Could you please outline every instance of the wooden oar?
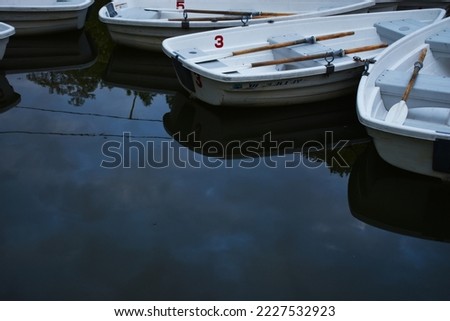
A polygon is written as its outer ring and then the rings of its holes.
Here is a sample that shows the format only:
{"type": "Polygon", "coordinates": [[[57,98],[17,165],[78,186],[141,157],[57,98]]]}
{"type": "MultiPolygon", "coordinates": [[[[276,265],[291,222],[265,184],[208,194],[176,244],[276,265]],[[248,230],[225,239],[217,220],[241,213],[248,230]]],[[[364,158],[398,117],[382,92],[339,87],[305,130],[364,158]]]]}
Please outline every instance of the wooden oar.
{"type": "Polygon", "coordinates": [[[415,61],[413,72],[407,85],[401,100],[390,108],[386,116],[385,121],[388,122],[398,124],[403,124],[407,117],[408,111],[408,107],[406,102],[412,89],[414,85],[420,70],[422,69],[424,60],[427,52],[427,47],[421,50],[417,63],[415,61]]]}
{"type": "Polygon", "coordinates": [[[185,18],[171,18],[167,20],[170,21],[176,21],[174,22],[181,21],[205,21],[214,22],[223,21],[236,20],[240,20],[240,17],[234,16],[229,16],[227,17],[223,16],[220,16],[216,17],[198,17],[183,19],[185,18]]]}
{"type": "Polygon", "coordinates": [[[236,68],[243,69],[260,67],[281,64],[311,60],[324,58],[332,56],[336,57],[342,57],[348,54],[354,53],[374,50],[384,48],[388,46],[385,42],[380,44],[366,46],[347,49],[342,49],[334,51],[310,55],[296,57],[265,61],[247,64],[245,64],[238,66],[233,66],[225,68],[220,72],[225,73],[237,72],[236,68]]]}
{"type": "Polygon", "coordinates": [[[276,49],[295,45],[307,43],[314,43],[318,41],[322,41],[344,37],[353,35],[356,33],[353,31],[348,31],[350,32],[345,32],[329,34],[317,36],[311,36],[303,38],[290,41],[283,42],[276,44],[267,45],[240,50],[234,51],[230,53],[220,54],[204,57],[198,57],[203,60],[198,61],[190,59],[191,62],[200,63],[220,59],[241,55],[262,51],[276,49]]]}
{"type": "Polygon", "coordinates": [[[238,11],[218,10],[214,10],[192,9],[185,9],[184,12],[189,13],[213,14],[229,15],[246,16],[262,16],[260,15],[267,16],[286,16],[293,15],[294,13],[272,12],[254,12],[238,11]]]}
{"type": "Polygon", "coordinates": [[[356,33],[352,31],[346,32],[336,33],[318,36],[314,36],[306,37],[301,39],[274,44],[268,45],[247,49],[235,51],[230,54],[230,56],[233,56],[247,54],[262,51],[275,49],[285,47],[306,43],[315,43],[316,41],[320,41],[339,38],[353,35],[356,33]]]}
{"type": "MultiPolygon", "coordinates": [[[[250,64],[252,68],[272,65],[281,64],[311,60],[329,57],[331,55],[330,52],[316,54],[297,57],[266,61],[254,63],[250,64]]],[[[383,44],[372,45],[347,49],[343,49],[332,52],[333,56],[338,56],[342,57],[345,55],[360,52],[369,51],[377,49],[384,48],[389,45],[385,43],[381,43],[383,44]]]]}

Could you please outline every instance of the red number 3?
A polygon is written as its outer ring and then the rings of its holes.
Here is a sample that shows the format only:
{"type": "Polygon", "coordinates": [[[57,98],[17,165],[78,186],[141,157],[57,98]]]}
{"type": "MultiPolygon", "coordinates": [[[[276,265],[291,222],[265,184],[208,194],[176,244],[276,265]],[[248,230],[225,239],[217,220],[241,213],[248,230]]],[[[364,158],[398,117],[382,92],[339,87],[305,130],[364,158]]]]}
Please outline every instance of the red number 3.
{"type": "Polygon", "coordinates": [[[217,35],[215,38],[215,47],[218,48],[222,48],[224,45],[224,39],[222,35],[217,35]]]}

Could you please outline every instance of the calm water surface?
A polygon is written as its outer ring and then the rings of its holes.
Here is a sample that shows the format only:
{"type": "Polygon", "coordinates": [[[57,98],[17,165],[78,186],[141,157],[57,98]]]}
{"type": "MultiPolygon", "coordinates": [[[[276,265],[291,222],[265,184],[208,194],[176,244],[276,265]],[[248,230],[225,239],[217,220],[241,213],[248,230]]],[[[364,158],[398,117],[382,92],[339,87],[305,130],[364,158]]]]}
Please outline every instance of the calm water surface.
{"type": "Polygon", "coordinates": [[[397,170],[380,160],[356,118],[353,96],[317,104],[256,110],[222,110],[192,101],[181,91],[166,57],[112,46],[102,28],[89,26],[86,32],[35,40],[15,39],[1,65],[0,82],[4,93],[0,118],[0,196],[2,207],[0,217],[0,300],[450,300],[450,221],[449,186],[437,181],[397,170]],[[265,144],[268,132],[274,142],[294,142],[296,147],[283,154],[279,149],[261,150],[247,148],[247,154],[236,148],[221,150],[220,146],[254,146],[255,141],[265,144]],[[299,154],[306,141],[316,141],[309,153],[299,154]],[[192,134],[209,148],[195,150],[192,134]],[[349,140],[344,150],[333,145],[349,140]],[[317,150],[320,145],[328,145],[326,150],[317,150]],[[122,166],[115,163],[120,155],[122,166]]]}

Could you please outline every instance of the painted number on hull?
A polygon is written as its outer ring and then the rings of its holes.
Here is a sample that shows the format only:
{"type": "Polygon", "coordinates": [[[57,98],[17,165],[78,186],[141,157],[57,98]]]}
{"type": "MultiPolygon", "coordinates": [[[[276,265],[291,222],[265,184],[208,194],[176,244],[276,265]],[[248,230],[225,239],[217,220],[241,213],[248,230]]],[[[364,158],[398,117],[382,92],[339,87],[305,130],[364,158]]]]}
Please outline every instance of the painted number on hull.
{"type": "Polygon", "coordinates": [[[222,48],[224,45],[224,39],[222,35],[217,35],[215,38],[215,47],[218,48],[222,48]]]}
{"type": "Polygon", "coordinates": [[[185,7],[184,0],[180,0],[176,2],[176,9],[184,9],[185,7]]]}

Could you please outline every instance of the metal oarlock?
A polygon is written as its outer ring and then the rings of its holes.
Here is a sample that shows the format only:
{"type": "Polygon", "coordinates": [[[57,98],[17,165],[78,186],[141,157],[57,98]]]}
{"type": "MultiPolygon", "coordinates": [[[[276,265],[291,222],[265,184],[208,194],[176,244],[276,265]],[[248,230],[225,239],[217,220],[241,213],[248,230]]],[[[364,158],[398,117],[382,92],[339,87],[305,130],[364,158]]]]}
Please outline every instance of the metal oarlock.
{"type": "Polygon", "coordinates": [[[328,52],[326,56],[324,58],[327,63],[326,68],[326,75],[330,75],[330,74],[334,73],[335,69],[335,65],[331,63],[334,61],[335,57],[335,53],[333,52],[328,52]]]}
{"type": "Polygon", "coordinates": [[[184,19],[181,23],[182,30],[183,29],[189,29],[190,25],[189,26],[188,13],[185,9],[183,12],[183,19],[184,19]]]}
{"type": "Polygon", "coordinates": [[[248,15],[244,15],[241,17],[241,21],[243,25],[243,26],[247,26],[248,24],[248,22],[251,17],[251,16],[249,17],[248,15]]]}
{"type": "Polygon", "coordinates": [[[374,63],[377,61],[373,58],[367,59],[362,59],[362,58],[358,56],[354,56],[353,59],[354,61],[364,63],[364,70],[362,74],[364,76],[368,76],[369,74],[368,69],[369,71],[369,65],[374,63]]]}

